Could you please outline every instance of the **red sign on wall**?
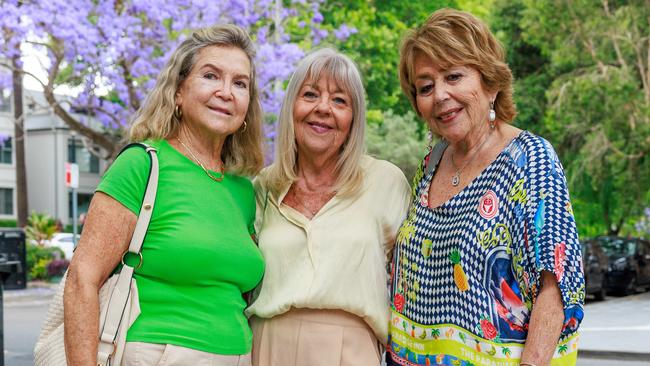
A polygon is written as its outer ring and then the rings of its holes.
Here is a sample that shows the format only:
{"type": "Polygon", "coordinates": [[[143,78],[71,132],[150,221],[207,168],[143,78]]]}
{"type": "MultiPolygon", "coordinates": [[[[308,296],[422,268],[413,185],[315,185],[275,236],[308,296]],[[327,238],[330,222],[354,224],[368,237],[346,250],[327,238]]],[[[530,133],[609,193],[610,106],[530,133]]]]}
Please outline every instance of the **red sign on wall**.
{"type": "Polygon", "coordinates": [[[79,184],[79,173],[78,164],[70,163],[66,163],[65,166],[65,183],[67,187],[77,189],[79,184]]]}

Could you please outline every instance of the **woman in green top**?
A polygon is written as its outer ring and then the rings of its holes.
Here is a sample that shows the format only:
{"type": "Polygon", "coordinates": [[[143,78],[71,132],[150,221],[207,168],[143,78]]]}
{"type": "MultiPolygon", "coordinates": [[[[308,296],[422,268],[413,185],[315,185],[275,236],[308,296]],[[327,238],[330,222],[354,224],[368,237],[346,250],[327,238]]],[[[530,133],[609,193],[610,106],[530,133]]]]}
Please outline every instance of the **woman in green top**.
{"type": "MultiPolygon", "coordinates": [[[[208,364],[215,365],[249,365],[252,334],[243,312],[245,305],[242,293],[254,288],[261,278],[264,270],[263,259],[253,240],[255,209],[254,195],[251,182],[241,175],[254,176],[262,166],[261,107],[255,81],[254,52],[252,41],[243,30],[234,26],[218,26],[197,31],[178,47],[159,76],[155,87],[135,117],[130,133],[131,141],[145,141],[157,149],[160,176],[153,214],[142,249],[143,263],[134,276],[138,285],[141,313],[128,331],[123,364],[154,365],[208,364]]],[[[150,161],[143,149],[129,149],[118,157],[104,176],[90,205],[83,234],[69,269],[65,292],[65,345],[69,365],[92,365],[96,357],[99,311],[98,290],[120,261],[134,230],[149,172],[150,161]]]]}

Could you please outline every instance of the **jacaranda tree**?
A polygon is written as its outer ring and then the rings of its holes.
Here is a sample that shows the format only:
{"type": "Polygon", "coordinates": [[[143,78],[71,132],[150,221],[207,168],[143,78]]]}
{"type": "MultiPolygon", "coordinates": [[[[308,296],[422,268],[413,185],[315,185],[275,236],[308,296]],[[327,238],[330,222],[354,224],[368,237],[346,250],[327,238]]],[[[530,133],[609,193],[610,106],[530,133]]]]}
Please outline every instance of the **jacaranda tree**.
{"type": "MultiPolygon", "coordinates": [[[[303,56],[303,51],[284,30],[286,21],[299,17],[305,20],[301,24],[307,36],[319,39],[326,35],[319,25],[322,20],[319,10],[321,0],[223,0],[219,1],[205,0],[0,0],[0,28],[2,36],[0,40],[0,66],[4,66],[8,75],[12,68],[11,59],[19,53],[21,44],[28,44],[47,53],[47,78],[39,80],[49,108],[71,128],[83,136],[90,146],[108,158],[114,156],[119,148],[129,118],[141,104],[171,52],[193,29],[221,23],[233,23],[247,29],[258,45],[258,53],[256,62],[264,109],[271,116],[278,111],[283,93],[282,84],[292,72],[294,64],[303,56]],[[54,91],[63,84],[76,92],[72,97],[62,97],[54,91]]],[[[11,80],[1,76],[0,80],[11,80]]]]}

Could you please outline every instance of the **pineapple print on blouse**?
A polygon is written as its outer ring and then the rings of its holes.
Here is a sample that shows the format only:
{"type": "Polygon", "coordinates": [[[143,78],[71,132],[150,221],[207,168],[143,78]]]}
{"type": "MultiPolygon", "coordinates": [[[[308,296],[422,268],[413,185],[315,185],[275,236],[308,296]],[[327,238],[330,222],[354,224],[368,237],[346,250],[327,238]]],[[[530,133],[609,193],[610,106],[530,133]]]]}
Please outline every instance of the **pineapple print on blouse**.
{"type": "Polygon", "coordinates": [[[561,291],[565,314],[564,328],[551,365],[574,365],[577,355],[577,328],[583,316],[584,286],[576,229],[561,164],[549,143],[525,130],[507,146],[499,155],[472,183],[443,205],[433,209],[428,207],[428,190],[435,168],[425,174],[428,157],[423,161],[414,178],[412,207],[398,234],[391,270],[391,311],[388,352],[389,365],[490,365],[501,366],[518,365],[527,334],[531,311],[537,295],[541,270],[548,270],[556,276],[561,291]]]}
{"type": "Polygon", "coordinates": [[[460,255],[458,250],[454,249],[449,255],[449,258],[453,265],[453,273],[454,281],[459,291],[465,291],[469,289],[469,285],[465,274],[460,261],[460,255]]]}

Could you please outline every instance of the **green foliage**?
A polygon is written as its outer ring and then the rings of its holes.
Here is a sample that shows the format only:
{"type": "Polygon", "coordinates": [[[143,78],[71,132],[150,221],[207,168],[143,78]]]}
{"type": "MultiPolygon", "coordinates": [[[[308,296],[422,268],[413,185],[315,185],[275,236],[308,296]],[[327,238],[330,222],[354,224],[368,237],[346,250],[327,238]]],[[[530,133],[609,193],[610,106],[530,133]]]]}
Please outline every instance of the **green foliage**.
{"type": "MultiPolygon", "coordinates": [[[[68,233],[72,233],[73,231],[73,226],[72,224],[68,224],[64,226],[62,232],[68,233]]],[[[82,230],[83,226],[78,224],[77,233],[80,234],[82,230]]]]}
{"type": "Polygon", "coordinates": [[[37,280],[47,280],[47,265],[50,263],[51,259],[41,258],[31,267],[28,273],[28,281],[37,280]]]}
{"type": "Polygon", "coordinates": [[[50,262],[56,259],[64,258],[64,253],[60,248],[54,247],[44,247],[40,245],[28,242],[26,245],[26,259],[28,280],[44,280],[48,279],[47,267],[50,262]]]}
{"type": "Polygon", "coordinates": [[[79,86],[83,81],[79,76],[75,76],[74,67],[74,63],[66,63],[60,68],[58,73],[55,79],[55,84],[60,84],[64,83],[71,86],[79,86]]]}
{"type": "Polygon", "coordinates": [[[325,28],[332,30],[337,28],[342,24],[346,24],[350,27],[354,27],[358,32],[352,35],[346,41],[330,40],[338,49],[352,57],[358,64],[364,80],[364,84],[368,97],[368,108],[385,111],[391,109],[400,115],[411,110],[408,100],[403,96],[400,88],[398,74],[399,52],[402,37],[411,29],[418,25],[423,23],[432,12],[443,7],[455,7],[455,0],[415,1],[396,1],[381,0],[375,1],[355,0],[351,1],[329,0],[320,7],[325,19],[325,28]]]}
{"type": "Polygon", "coordinates": [[[27,225],[25,229],[26,238],[42,246],[46,240],[50,240],[52,238],[53,234],[57,232],[57,226],[55,220],[47,214],[43,213],[32,212],[28,218],[27,225]]]}
{"type": "Polygon", "coordinates": [[[487,21],[491,15],[491,10],[495,1],[493,0],[457,0],[458,9],[469,12],[478,17],[482,19],[487,21]]]}
{"type": "Polygon", "coordinates": [[[491,15],[491,28],[503,45],[506,51],[507,62],[511,69],[515,79],[514,88],[515,92],[514,97],[518,112],[514,124],[520,128],[542,133],[542,121],[545,113],[546,105],[545,93],[553,79],[548,72],[549,61],[542,53],[541,49],[525,40],[521,23],[521,18],[525,9],[522,0],[495,0],[495,13],[491,15]]]}
{"type": "MultiPolygon", "coordinates": [[[[650,207],[646,207],[643,214],[639,217],[635,217],[626,223],[624,235],[639,237],[650,239],[650,207]]],[[[650,191],[646,194],[650,196],[650,191]]]]}
{"type": "Polygon", "coordinates": [[[415,114],[411,112],[401,115],[395,113],[389,110],[383,113],[383,119],[382,123],[368,124],[366,134],[366,142],[369,154],[378,158],[390,161],[402,169],[409,182],[414,175],[419,163],[426,153],[427,142],[421,136],[418,130],[419,126],[415,114]]]}
{"type": "Polygon", "coordinates": [[[515,91],[514,98],[517,108],[518,113],[513,124],[520,128],[533,131],[539,134],[546,135],[546,127],[544,124],[544,118],[547,106],[546,97],[546,92],[553,80],[549,74],[543,71],[536,73],[530,74],[520,79],[515,80],[514,87],[515,91]]]}
{"type": "Polygon", "coordinates": [[[519,112],[516,125],[541,134],[552,142],[565,166],[580,234],[589,236],[620,231],[633,231],[633,217],[639,217],[643,207],[650,206],[650,158],[650,76],[644,63],[638,61],[647,59],[650,10],[644,3],[636,1],[598,2],[586,0],[568,2],[557,0],[496,0],[496,13],[492,15],[493,27],[508,50],[508,61],[516,78],[515,97],[519,112]]]}
{"type": "Polygon", "coordinates": [[[17,221],[14,219],[3,219],[5,220],[0,220],[0,227],[17,227],[17,221]]]}

